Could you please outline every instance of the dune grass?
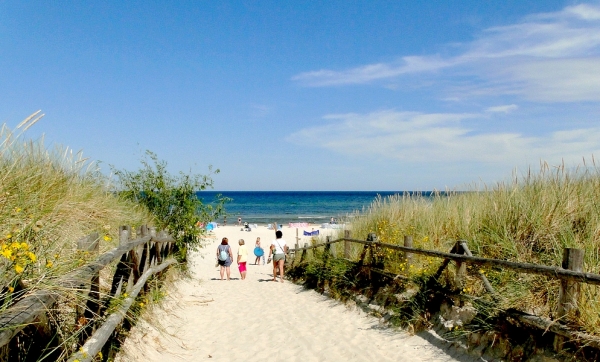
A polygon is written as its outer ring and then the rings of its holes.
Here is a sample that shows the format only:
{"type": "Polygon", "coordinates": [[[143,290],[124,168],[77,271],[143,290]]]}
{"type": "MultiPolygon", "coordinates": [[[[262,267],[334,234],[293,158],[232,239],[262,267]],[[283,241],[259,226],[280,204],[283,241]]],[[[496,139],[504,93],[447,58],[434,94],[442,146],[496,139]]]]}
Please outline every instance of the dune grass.
{"type": "MultiPolygon", "coordinates": [[[[21,296],[38,288],[51,286],[54,279],[89,261],[96,256],[76,251],[77,240],[95,231],[101,232],[100,252],[114,248],[118,243],[118,225],[138,226],[144,224],[152,224],[152,217],[147,210],[133,203],[116,197],[110,188],[109,180],[101,174],[95,164],[83,158],[82,154],[60,146],[50,149],[45,146],[43,139],[27,140],[23,132],[41,117],[36,113],[21,124],[17,132],[13,132],[4,125],[0,132],[0,312],[9,307],[21,296]]],[[[65,316],[65,329],[73,329],[74,320],[65,316]]],[[[74,298],[66,298],[66,302],[73,302],[74,298]]],[[[67,340],[69,336],[63,336],[63,340],[67,340]]]]}
{"type": "MultiPolygon", "coordinates": [[[[451,192],[430,197],[414,196],[396,196],[376,199],[368,208],[352,217],[352,237],[362,239],[373,231],[382,243],[402,244],[404,235],[412,235],[414,246],[448,252],[457,240],[465,239],[474,255],[485,257],[555,266],[560,266],[564,247],[572,247],[585,249],[584,272],[600,273],[600,170],[592,160],[591,164],[568,170],[564,166],[554,167],[543,164],[539,172],[516,177],[510,181],[465,192],[451,192]]],[[[530,274],[523,274],[495,268],[486,268],[482,270],[502,297],[498,307],[504,309],[511,307],[551,319],[555,315],[559,289],[558,280],[530,274]]],[[[600,336],[600,304],[597,286],[583,284],[578,314],[568,315],[565,321],[578,328],[600,336]]],[[[415,264],[407,269],[399,254],[389,251],[384,254],[386,270],[412,277],[431,276],[442,262],[438,258],[415,257],[415,264]]],[[[489,298],[481,282],[471,273],[465,287],[461,292],[479,298],[489,298]]]]}

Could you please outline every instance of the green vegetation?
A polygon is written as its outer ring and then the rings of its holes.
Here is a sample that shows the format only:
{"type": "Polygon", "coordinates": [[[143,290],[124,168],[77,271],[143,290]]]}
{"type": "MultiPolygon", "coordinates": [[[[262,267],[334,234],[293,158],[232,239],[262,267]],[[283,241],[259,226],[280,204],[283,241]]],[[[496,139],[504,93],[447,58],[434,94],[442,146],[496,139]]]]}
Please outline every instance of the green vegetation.
{"type": "MultiPolygon", "coordinates": [[[[439,194],[429,198],[414,196],[382,198],[375,200],[369,208],[354,216],[352,223],[352,238],[364,240],[369,233],[376,233],[380,242],[392,244],[403,244],[403,235],[412,235],[414,247],[448,252],[457,240],[465,240],[474,255],[478,256],[554,266],[560,266],[564,247],[573,247],[585,249],[584,272],[600,273],[600,169],[594,164],[567,171],[564,167],[552,168],[544,165],[539,173],[532,174],[480,190],[462,193],[439,194]]],[[[558,280],[531,274],[522,274],[498,268],[476,268],[485,274],[501,297],[498,303],[494,303],[471,267],[465,287],[453,285],[454,262],[437,280],[438,286],[486,307],[478,318],[483,321],[501,310],[514,308],[543,317],[555,317],[559,288],[558,280]]],[[[441,259],[415,256],[411,266],[407,267],[401,253],[383,249],[374,255],[381,259],[386,271],[407,277],[394,282],[405,290],[431,284],[430,280],[441,264],[441,259]]],[[[570,314],[563,321],[575,328],[591,334],[600,335],[600,300],[597,286],[583,284],[578,314],[570,314]]],[[[328,264],[319,270],[318,265],[324,266],[323,258],[315,257],[294,274],[307,280],[345,280],[346,287],[363,293],[359,271],[328,264]]],[[[357,260],[362,246],[354,245],[353,260],[357,260]]],[[[341,256],[343,245],[336,243],[334,253],[341,256]]],[[[343,291],[333,287],[338,295],[343,296],[343,291]]]]}
{"type": "MultiPolygon", "coordinates": [[[[4,287],[0,293],[0,311],[10,303],[12,293],[19,289],[31,290],[36,288],[48,280],[63,274],[84,263],[90,257],[76,251],[76,241],[94,231],[101,231],[102,235],[101,250],[107,250],[114,247],[118,238],[116,234],[119,225],[138,225],[152,222],[152,217],[145,209],[129,201],[117,198],[106,186],[106,180],[92,163],[87,162],[80,153],[74,154],[70,149],[58,147],[52,150],[46,149],[42,139],[36,141],[24,140],[23,133],[15,134],[4,126],[0,132],[0,239],[0,287],[4,287]]],[[[30,119],[20,126],[26,128],[36,119],[30,119]]]]}
{"type": "MultiPolygon", "coordinates": [[[[100,232],[100,254],[118,245],[118,226],[131,225],[134,230],[141,225],[155,226],[158,230],[165,229],[175,238],[184,258],[187,248],[198,246],[201,228],[196,227],[197,222],[205,222],[219,215],[223,210],[224,198],[219,198],[214,206],[203,206],[194,192],[213,186],[210,176],[184,174],[174,177],[168,174],[165,162],[160,162],[155,154],[148,152],[139,172],[115,171],[119,184],[114,184],[100,172],[96,164],[87,161],[81,154],[64,147],[46,148],[43,139],[27,140],[23,133],[41,118],[38,111],[18,126],[19,133],[14,133],[4,125],[0,132],[0,312],[5,311],[30,292],[41,289],[55,290],[59,293],[57,307],[47,311],[51,341],[40,339],[33,342],[27,333],[18,335],[15,350],[10,351],[11,355],[28,356],[30,350],[44,351],[46,360],[64,359],[76,348],[86,320],[77,320],[77,309],[86,303],[87,291],[65,290],[53,283],[56,279],[91,261],[98,255],[77,250],[77,241],[95,231],[100,232]]],[[[164,294],[159,278],[149,280],[149,293],[139,296],[127,320],[132,321],[147,304],[160,300],[164,294]]],[[[115,266],[101,270],[100,298],[106,300],[115,266]]],[[[8,349],[4,346],[0,351],[0,359],[8,358],[8,349]]],[[[121,299],[115,298],[110,304],[114,306],[121,299]]]]}
{"type": "MultiPolygon", "coordinates": [[[[178,245],[182,251],[198,246],[203,229],[195,226],[217,219],[224,210],[223,206],[227,199],[218,195],[214,204],[205,205],[196,197],[196,192],[212,187],[213,183],[210,175],[199,175],[180,173],[178,177],[170,175],[167,170],[167,163],[158,159],[157,155],[150,151],[146,151],[146,157],[141,160],[142,167],[139,171],[113,170],[118,179],[117,188],[122,198],[145,206],[154,216],[154,222],[161,229],[167,230],[176,240],[178,245]]],[[[213,172],[210,166],[208,172],[213,172]]],[[[214,173],[219,173],[218,168],[214,173]]]]}

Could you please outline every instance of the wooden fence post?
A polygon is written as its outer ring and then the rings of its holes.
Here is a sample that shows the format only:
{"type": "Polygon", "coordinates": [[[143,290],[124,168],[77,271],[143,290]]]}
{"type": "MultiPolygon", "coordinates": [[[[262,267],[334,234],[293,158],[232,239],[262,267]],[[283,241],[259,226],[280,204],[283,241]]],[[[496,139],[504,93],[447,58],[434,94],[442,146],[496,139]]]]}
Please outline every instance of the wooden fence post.
{"type": "MultiPolygon", "coordinates": [[[[90,286],[85,308],[82,312],[78,310],[77,324],[83,327],[91,320],[98,315],[100,308],[99,278],[100,276],[99,271],[91,277],[90,286]]],[[[94,259],[99,253],[99,232],[94,232],[89,235],[77,241],[77,250],[80,252],[90,253],[94,255],[94,259]]],[[[90,332],[88,328],[86,328],[86,332],[80,334],[80,343],[87,338],[90,332]]]]}
{"type": "MultiPolygon", "coordinates": [[[[300,262],[301,264],[304,260],[306,256],[307,250],[305,249],[301,251],[303,252],[302,253],[300,258],[300,262]]],[[[304,248],[307,248],[308,247],[308,243],[304,243],[304,248]]]]}
{"type": "MultiPolygon", "coordinates": [[[[571,313],[578,313],[578,301],[580,289],[581,287],[579,282],[576,282],[565,279],[561,279],[561,282],[559,296],[559,302],[557,310],[557,319],[561,319],[571,313]]],[[[584,250],[572,248],[565,248],[563,255],[562,268],[579,272],[583,272],[583,264],[584,250]]],[[[560,352],[562,350],[565,339],[563,336],[555,335],[554,344],[554,348],[556,352],[560,352]]]]}
{"type": "MultiPolygon", "coordinates": [[[[349,259],[350,257],[350,241],[346,240],[344,242],[344,258],[349,259]]],[[[350,230],[344,230],[344,237],[345,239],[349,239],[350,237],[350,230]]]]}
{"type": "MultiPolygon", "coordinates": [[[[457,261],[456,262],[456,271],[455,282],[456,286],[458,289],[462,289],[466,280],[467,264],[463,262],[457,261]]],[[[464,254],[464,250],[461,244],[461,241],[457,241],[455,245],[456,250],[458,255],[459,254],[464,254]]]]}
{"type": "MultiPolygon", "coordinates": [[[[409,270],[411,263],[412,265],[413,254],[405,251],[404,255],[405,265],[406,263],[405,267],[407,271],[409,270]]],[[[412,248],[413,246],[413,237],[409,235],[405,235],[404,238],[404,246],[412,248]]]]}
{"type": "Polygon", "coordinates": [[[373,239],[374,233],[369,233],[366,240],[367,242],[364,246],[362,251],[359,257],[358,264],[359,269],[362,265],[363,267],[367,252],[369,251],[371,247],[370,243],[373,239]]]}
{"type": "MultiPolygon", "coordinates": [[[[141,254],[139,268],[139,273],[142,275],[149,265],[149,257],[150,259],[149,250],[149,246],[150,242],[141,245],[141,254]]],[[[147,225],[144,225],[140,227],[140,237],[144,237],[148,235],[148,230],[146,226],[147,225]]]]}
{"type": "MultiPolygon", "coordinates": [[[[129,273],[127,272],[128,266],[128,253],[124,253],[121,257],[116,269],[113,279],[110,294],[110,296],[118,296],[121,292],[122,285],[125,279],[129,277],[129,273]]],[[[120,226],[119,229],[119,246],[120,246],[128,242],[131,228],[127,226],[120,226]]]]}

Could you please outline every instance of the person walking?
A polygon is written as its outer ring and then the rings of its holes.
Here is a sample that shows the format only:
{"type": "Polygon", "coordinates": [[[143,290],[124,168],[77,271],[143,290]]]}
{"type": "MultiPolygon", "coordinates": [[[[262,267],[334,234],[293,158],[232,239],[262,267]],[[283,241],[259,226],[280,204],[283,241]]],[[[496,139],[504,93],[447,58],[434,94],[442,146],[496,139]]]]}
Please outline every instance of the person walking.
{"type": "Polygon", "coordinates": [[[241,277],[242,280],[245,280],[246,276],[247,269],[246,267],[247,259],[247,255],[248,255],[244,240],[240,238],[239,243],[239,247],[237,257],[237,262],[241,277]]]}
{"type": "Polygon", "coordinates": [[[233,258],[231,248],[228,244],[228,238],[224,237],[221,243],[218,247],[216,252],[218,263],[220,267],[220,275],[222,281],[226,271],[227,280],[230,281],[230,265],[232,264],[233,258]]]}
{"type": "Polygon", "coordinates": [[[277,229],[276,234],[276,239],[272,243],[270,247],[269,260],[272,254],[273,266],[273,281],[276,281],[277,274],[279,271],[280,282],[284,283],[284,266],[286,255],[288,251],[288,245],[287,247],[286,242],[282,237],[282,231],[277,229]]]}

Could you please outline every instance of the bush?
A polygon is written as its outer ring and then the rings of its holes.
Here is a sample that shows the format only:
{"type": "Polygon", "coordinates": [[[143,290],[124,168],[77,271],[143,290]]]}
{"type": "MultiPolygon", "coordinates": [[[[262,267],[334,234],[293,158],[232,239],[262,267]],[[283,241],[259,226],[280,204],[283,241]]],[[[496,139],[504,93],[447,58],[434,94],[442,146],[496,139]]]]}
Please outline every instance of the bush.
{"type": "Polygon", "coordinates": [[[167,170],[167,163],[158,159],[157,155],[150,151],[146,151],[145,157],[141,159],[142,166],[140,170],[134,172],[112,169],[118,180],[117,184],[119,196],[127,200],[131,200],[145,206],[154,216],[156,225],[160,228],[168,231],[170,235],[174,237],[179,248],[183,250],[199,246],[200,236],[204,229],[197,226],[215,219],[224,212],[224,204],[229,200],[217,194],[214,204],[204,204],[198,199],[196,192],[213,187],[213,181],[210,175],[219,173],[218,169],[213,171],[209,166],[209,175],[186,174],[181,171],[178,176],[170,175],[167,170]]]}

